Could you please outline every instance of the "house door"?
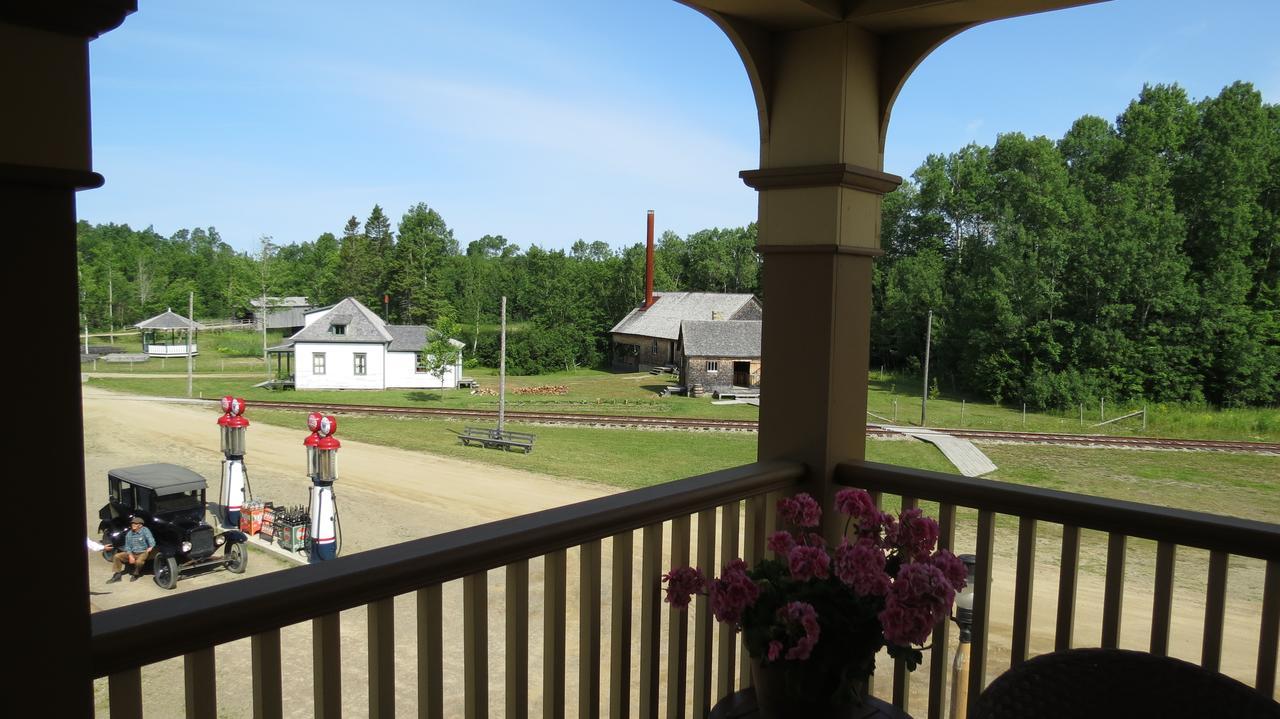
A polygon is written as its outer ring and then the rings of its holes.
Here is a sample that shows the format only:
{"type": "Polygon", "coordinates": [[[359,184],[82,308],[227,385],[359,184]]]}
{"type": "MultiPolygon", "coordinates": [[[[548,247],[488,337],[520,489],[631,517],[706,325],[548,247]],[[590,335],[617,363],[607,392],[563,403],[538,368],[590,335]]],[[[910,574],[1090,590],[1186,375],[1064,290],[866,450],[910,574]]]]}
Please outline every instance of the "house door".
{"type": "Polygon", "coordinates": [[[750,362],[733,362],[733,382],[734,386],[745,387],[750,387],[750,362]]]}

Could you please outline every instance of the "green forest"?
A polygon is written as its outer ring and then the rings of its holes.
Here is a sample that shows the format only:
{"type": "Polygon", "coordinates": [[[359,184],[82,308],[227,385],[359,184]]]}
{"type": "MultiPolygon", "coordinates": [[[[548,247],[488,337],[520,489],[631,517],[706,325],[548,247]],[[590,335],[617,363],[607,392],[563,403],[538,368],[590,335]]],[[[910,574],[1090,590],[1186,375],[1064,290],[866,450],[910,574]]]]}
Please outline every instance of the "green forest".
{"type": "MultiPolygon", "coordinates": [[[[1197,102],[1177,85],[1147,86],[1114,121],[1082,116],[1060,140],[1003,133],[991,147],[972,144],[949,154],[931,155],[882,205],[882,249],[873,280],[872,366],[917,373],[925,355],[926,317],[933,311],[931,376],[947,391],[1039,408],[1059,408],[1099,399],[1205,403],[1222,407],[1280,403],[1280,106],[1266,104],[1249,83],[1237,83],[1197,102]]],[[[320,306],[351,295],[372,308],[399,322],[456,325],[474,363],[496,365],[499,298],[506,294],[512,327],[507,359],[511,372],[531,374],[606,363],[609,328],[641,301],[644,289],[643,243],[574,242],[568,251],[519,246],[500,236],[487,235],[462,245],[439,213],[421,202],[404,213],[395,227],[380,206],[311,242],[279,243],[265,236],[252,254],[233,251],[213,227],[178,231],[169,237],[116,224],[79,225],[78,240],[83,323],[93,329],[122,328],[170,307],[183,308],[194,291],[197,319],[243,316],[254,297],[303,295],[320,306]]],[[[755,251],[756,226],[705,229],[683,237],[667,231],[656,242],[656,289],[760,293],[761,260],[755,251]]]]}

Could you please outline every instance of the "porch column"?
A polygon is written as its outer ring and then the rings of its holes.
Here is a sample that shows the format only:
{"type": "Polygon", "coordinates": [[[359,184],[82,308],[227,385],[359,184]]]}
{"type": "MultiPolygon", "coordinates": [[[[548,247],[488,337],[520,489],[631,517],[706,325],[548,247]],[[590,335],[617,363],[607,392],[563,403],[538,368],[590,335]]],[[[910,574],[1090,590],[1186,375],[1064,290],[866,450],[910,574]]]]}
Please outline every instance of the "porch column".
{"type": "Polygon", "coordinates": [[[88,39],[120,23],[135,4],[123,2],[72,3],[53,0],[47,2],[9,3],[0,8],[0,93],[6,108],[0,115],[0,207],[9,229],[10,302],[38,308],[49,331],[31,382],[11,378],[6,388],[9,406],[20,408],[6,441],[11,451],[30,455],[36,469],[11,473],[7,485],[16,528],[35,544],[10,544],[18,559],[11,584],[17,591],[16,609],[6,627],[6,643],[18,658],[5,682],[10,686],[38,688],[38,713],[45,716],[92,716],[93,686],[89,679],[90,617],[85,536],[96,528],[98,518],[86,516],[78,352],[79,314],[77,281],[75,191],[102,185],[102,178],[91,171],[88,56],[88,39]]]}
{"type": "MultiPolygon", "coordinates": [[[[833,507],[833,469],[839,461],[864,458],[872,264],[879,251],[880,197],[900,184],[901,178],[881,172],[882,107],[879,80],[880,38],[846,21],[802,30],[773,33],[771,47],[771,97],[761,145],[761,169],[741,172],[744,182],[759,191],[759,250],[763,257],[762,395],[758,455],[761,460],[784,458],[803,461],[809,469],[808,490],[828,508],[833,507]]],[[[833,511],[823,529],[829,541],[836,541],[842,527],[833,511]]]]}

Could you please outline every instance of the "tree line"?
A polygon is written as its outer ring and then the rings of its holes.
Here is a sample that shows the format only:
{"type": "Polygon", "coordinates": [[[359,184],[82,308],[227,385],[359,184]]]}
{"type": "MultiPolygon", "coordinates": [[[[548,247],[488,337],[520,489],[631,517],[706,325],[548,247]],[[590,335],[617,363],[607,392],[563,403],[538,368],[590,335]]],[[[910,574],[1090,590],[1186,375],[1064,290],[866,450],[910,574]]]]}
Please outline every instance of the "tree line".
{"type": "MultiPolygon", "coordinates": [[[[326,232],[314,241],[280,245],[264,237],[257,253],[236,252],[222,241],[215,228],[178,231],[166,239],[150,228],[136,232],[125,225],[80,223],[78,235],[83,323],[95,328],[124,327],[171,307],[185,312],[188,291],[194,291],[197,318],[241,316],[260,296],[305,296],[315,305],[330,304],[351,295],[393,323],[455,327],[471,358],[484,365],[497,365],[500,300],[508,297],[508,368],[514,373],[539,373],[607,363],[609,329],[644,298],[645,248],[639,241],[616,250],[606,242],[575,241],[568,250],[548,250],[535,245],[524,249],[501,236],[486,235],[462,247],[439,213],[421,202],[404,213],[394,230],[381,206],[375,206],[364,221],[351,216],[339,237],[326,232]]],[[[655,244],[655,286],[661,290],[759,293],[759,256],[755,253],[756,229],[753,223],[745,227],[705,229],[686,236],[664,231],[655,244]]]]}
{"type": "Polygon", "coordinates": [[[881,258],[874,275],[873,364],[917,371],[924,355],[927,311],[934,310],[932,376],[940,376],[943,386],[999,401],[1024,402],[1033,407],[1064,407],[1099,398],[1205,402],[1223,406],[1280,403],[1280,106],[1266,104],[1250,84],[1234,83],[1213,97],[1194,102],[1176,85],[1147,86],[1113,123],[1095,116],[1080,117],[1060,140],[1004,133],[991,147],[972,144],[948,155],[930,155],[901,188],[883,199],[881,258]]]}
{"type": "MultiPolygon", "coordinates": [[[[1148,86],[1114,122],[1082,116],[1060,140],[1005,133],[991,147],[970,145],[950,154],[931,155],[882,205],[882,248],[873,279],[872,364],[914,373],[923,361],[926,316],[934,310],[932,373],[949,390],[1037,407],[1061,407],[1095,399],[1210,402],[1221,406],[1280,402],[1280,112],[1249,85],[1238,82],[1196,103],[1179,86],[1148,86]]],[[[127,326],[169,307],[185,308],[188,291],[195,293],[197,318],[241,316],[259,296],[303,295],[318,306],[353,296],[394,323],[455,326],[473,361],[496,366],[499,297],[508,296],[508,366],[513,373],[534,373],[606,364],[609,328],[643,300],[645,253],[642,243],[575,242],[567,251],[521,246],[488,234],[462,246],[439,213],[421,202],[404,213],[396,227],[380,206],[313,241],[279,244],[265,236],[255,252],[235,252],[212,227],[178,231],[169,237],[116,224],[78,226],[83,323],[95,328],[127,326]]],[[[654,254],[657,290],[761,293],[755,224],[660,235],[654,254]]]]}

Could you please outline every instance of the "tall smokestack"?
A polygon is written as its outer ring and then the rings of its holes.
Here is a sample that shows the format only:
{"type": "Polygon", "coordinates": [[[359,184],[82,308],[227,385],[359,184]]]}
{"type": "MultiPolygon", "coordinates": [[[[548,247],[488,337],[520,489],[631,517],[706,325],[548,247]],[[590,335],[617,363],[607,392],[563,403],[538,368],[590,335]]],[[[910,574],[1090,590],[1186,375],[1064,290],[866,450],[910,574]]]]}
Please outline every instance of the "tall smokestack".
{"type": "Polygon", "coordinates": [[[653,293],[654,291],[654,210],[649,210],[647,214],[647,234],[646,257],[646,290],[644,308],[646,309],[653,305],[654,301],[653,293]]]}

